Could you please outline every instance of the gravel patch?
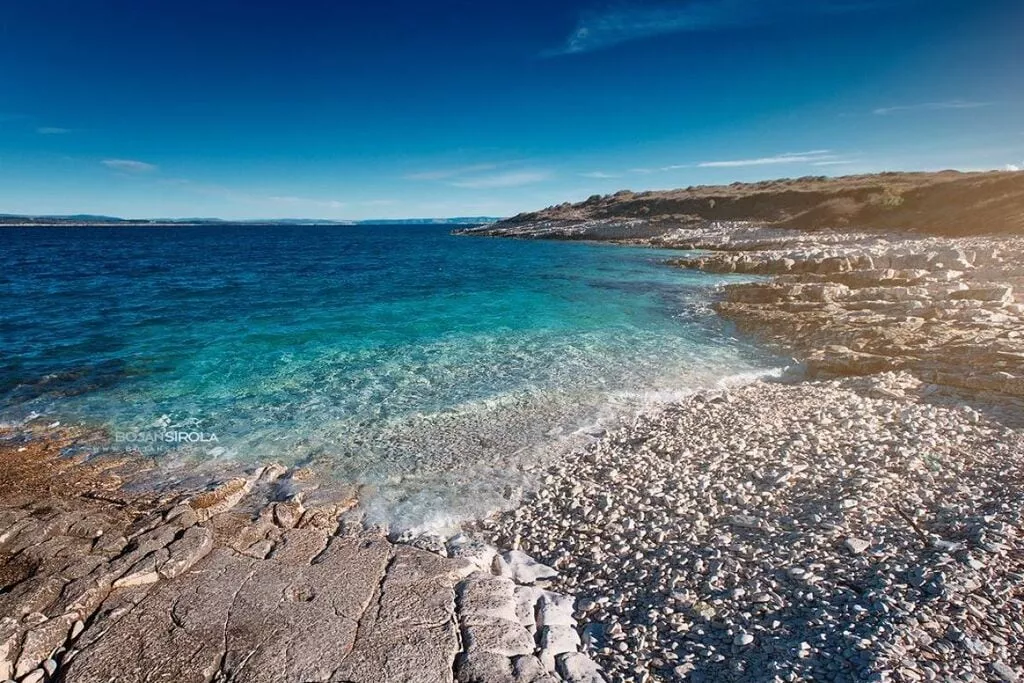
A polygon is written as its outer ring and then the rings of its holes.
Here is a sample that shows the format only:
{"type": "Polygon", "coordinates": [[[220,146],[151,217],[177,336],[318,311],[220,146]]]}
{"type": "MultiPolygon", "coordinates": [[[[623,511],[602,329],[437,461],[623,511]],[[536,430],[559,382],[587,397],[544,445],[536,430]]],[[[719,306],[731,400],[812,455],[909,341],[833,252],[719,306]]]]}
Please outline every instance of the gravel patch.
{"type": "Polygon", "coordinates": [[[900,372],[868,377],[792,384],[757,383],[725,393],[702,393],[608,435],[545,472],[543,486],[518,509],[481,522],[474,533],[495,546],[520,549],[559,570],[551,589],[574,595],[584,649],[613,681],[740,680],[1019,680],[1024,646],[1024,540],[1020,535],[1024,506],[1024,410],[1015,399],[975,405],[900,372]]]}

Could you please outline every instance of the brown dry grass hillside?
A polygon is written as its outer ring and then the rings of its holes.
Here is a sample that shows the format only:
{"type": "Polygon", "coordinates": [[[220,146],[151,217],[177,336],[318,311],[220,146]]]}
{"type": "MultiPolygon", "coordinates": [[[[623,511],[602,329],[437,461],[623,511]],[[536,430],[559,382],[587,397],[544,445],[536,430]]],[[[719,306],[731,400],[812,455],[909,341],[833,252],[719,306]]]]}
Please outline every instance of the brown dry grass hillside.
{"type": "Polygon", "coordinates": [[[515,226],[547,221],[571,223],[594,219],[643,218],[680,221],[699,220],[752,221],[808,230],[849,227],[884,230],[904,230],[953,236],[993,233],[1024,233],[1024,172],[996,172],[968,173],[947,171],[932,173],[885,173],[835,178],[809,177],[720,186],[700,186],[668,191],[631,192],[627,190],[604,196],[596,195],[581,203],[557,205],[537,212],[520,214],[494,226],[515,226]]]}

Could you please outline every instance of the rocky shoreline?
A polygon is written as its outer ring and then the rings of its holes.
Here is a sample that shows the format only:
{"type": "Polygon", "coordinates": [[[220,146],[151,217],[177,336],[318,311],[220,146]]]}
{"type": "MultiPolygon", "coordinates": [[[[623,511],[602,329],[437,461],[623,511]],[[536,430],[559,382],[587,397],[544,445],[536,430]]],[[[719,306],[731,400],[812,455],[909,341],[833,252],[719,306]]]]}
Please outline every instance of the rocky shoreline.
{"type": "Polygon", "coordinates": [[[864,378],[752,385],[718,395],[701,394],[617,432],[550,471],[542,489],[519,509],[481,524],[478,533],[493,543],[515,545],[561,571],[555,589],[577,595],[584,644],[612,681],[916,680],[1019,680],[1024,632],[1017,617],[1024,609],[1024,468],[1020,405],[973,403],[900,372],[864,378]]]}
{"type": "MultiPolygon", "coordinates": [[[[715,251],[674,261],[677,266],[721,273],[730,272],[773,276],[770,282],[728,286],[716,306],[719,313],[736,323],[741,330],[794,353],[808,365],[811,376],[865,375],[888,370],[907,370],[924,381],[973,391],[1024,397],[1024,304],[1017,299],[1024,281],[1024,239],[1011,237],[942,238],[832,233],[816,244],[765,228],[737,237],[727,229],[700,237],[684,246],[715,251]]],[[[681,230],[661,236],[658,242],[675,243],[688,238],[681,230]]]]}
{"type": "Polygon", "coordinates": [[[796,356],[813,377],[861,375],[905,369],[926,382],[997,395],[1024,397],[1024,238],[1011,235],[986,235],[957,238],[936,237],[925,234],[835,230],[805,231],[746,222],[702,221],[671,221],[658,217],[651,219],[561,221],[489,226],[465,234],[528,238],[595,240],[699,252],[667,261],[673,266],[710,272],[767,276],[767,281],[725,286],[714,306],[742,332],[796,356]]]}
{"type": "Polygon", "coordinates": [[[711,272],[765,276],[761,281],[722,287],[714,308],[742,331],[794,356],[799,377],[788,383],[757,383],[719,395],[704,393],[637,421],[551,469],[541,489],[515,511],[483,521],[476,532],[490,542],[520,547],[561,571],[556,588],[577,595],[584,644],[612,681],[745,680],[1018,681],[1024,674],[1024,630],[1015,616],[1024,612],[1024,356],[1024,239],[1004,234],[953,238],[889,231],[797,230],[777,225],[656,217],[512,221],[472,232],[505,237],[607,241],[692,251],[668,265],[711,272]]]}
{"type": "Polygon", "coordinates": [[[503,674],[521,681],[600,681],[595,665],[577,649],[571,599],[545,588],[555,572],[517,551],[502,552],[457,536],[433,552],[390,539],[385,529],[365,526],[354,489],[348,495],[322,494],[314,473],[270,465],[206,486],[170,485],[160,490],[136,483],[149,480],[148,468],[136,458],[86,458],[69,455],[84,438],[67,430],[45,429],[36,434],[0,433],[0,681],[27,683],[173,680],[177,682],[242,681],[491,681],[503,674]]]}
{"type": "Polygon", "coordinates": [[[1024,304],[1024,239],[1005,236],[939,238],[917,234],[798,230],[735,221],[603,220],[494,226],[486,234],[610,240],[687,250],[671,266],[765,276],[762,281],[724,287],[715,307],[740,329],[796,356],[798,371],[786,380],[700,393],[608,434],[551,466],[518,509],[483,520],[456,537],[395,537],[363,522],[358,489],[327,485],[312,472],[271,465],[211,482],[201,475],[153,488],[148,465],[140,460],[75,456],[83,435],[55,428],[0,435],[0,681],[363,681],[558,682],[713,680],[975,680],[1018,681],[1024,673],[1024,537],[1024,304]]]}

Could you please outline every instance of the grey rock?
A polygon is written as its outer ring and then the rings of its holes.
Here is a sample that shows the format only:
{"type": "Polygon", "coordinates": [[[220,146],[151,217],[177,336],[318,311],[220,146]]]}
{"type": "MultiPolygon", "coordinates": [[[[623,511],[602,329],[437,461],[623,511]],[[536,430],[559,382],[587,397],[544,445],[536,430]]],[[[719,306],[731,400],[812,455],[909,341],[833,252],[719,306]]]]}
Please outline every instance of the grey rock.
{"type": "Polygon", "coordinates": [[[459,645],[453,613],[454,565],[438,556],[371,537],[328,538],[320,530],[294,529],[287,531],[279,549],[269,560],[256,560],[216,548],[196,564],[195,570],[156,585],[133,610],[110,624],[96,624],[106,630],[103,637],[76,657],[64,674],[67,682],[105,680],[116,667],[118,680],[142,680],[156,669],[178,681],[207,681],[219,672],[237,681],[286,680],[327,680],[333,673],[353,681],[373,681],[382,671],[407,680],[450,680],[451,661],[459,645]],[[142,653],[128,661],[122,656],[125,651],[142,653]],[[178,652],[191,652],[188,658],[177,657],[178,652]]]}
{"type": "Polygon", "coordinates": [[[747,646],[753,643],[755,639],[753,635],[746,633],[741,633],[736,635],[733,642],[735,646],[743,647],[747,646]]]}
{"type": "Polygon", "coordinates": [[[996,676],[997,678],[1005,683],[1016,683],[1020,680],[1020,676],[1017,671],[1001,661],[992,662],[992,671],[996,676]]]}
{"type": "Polygon", "coordinates": [[[466,618],[500,619],[508,621],[517,621],[528,618],[526,614],[521,615],[520,611],[532,611],[532,601],[529,608],[519,606],[522,600],[531,601],[536,599],[532,592],[518,591],[515,583],[510,578],[494,576],[480,572],[471,575],[457,586],[459,613],[466,618]]]}
{"type": "Polygon", "coordinates": [[[497,555],[494,561],[494,571],[496,575],[508,578],[519,584],[532,584],[539,580],[550,579],[558,575],[557,571],[538,562],[522,551],[516,550],[508,550],[497,555]]]}
{"type": "Polygon", "coordinates": [[[761,526],[760,520],[756,517],[748,515],[733,515],[727,518],[727,523],[732,526],[742,528],[746,528],[755,529],[761,526]]]}
{"type": "Polygon", "coordinates": [[[533,637],[518,621],[490,618],[469,617],[461,619],[464,649],[471,654],[481,652],[509,657],[534,654],[535,644],[533,637]]]}
{"type": "Polygon", "coordinates": [[[554,671],[557,655],[577,652],[581,644],[580,636],[572,626],[545,626],[540,629],[539,635],[540,651],[540,660],[549,671],[554,671]]]}
{"type": "Polygon", "coordinates": [[[551,675],[538,658],[533,656],[516,657],[513,661],[513,671],[515,679],[519,683],[557,683],[558,679],[551,675]]]}
{"type": "Polygon", "coordinates": [[[462,652],[457,657],[455,663],[455,680],[459,683],[517,683],[518,679],[513,673],[511,660],[503,655],[485,652],[462,652]]]}
{"type": "Polygon", "coordinates": [[[434,554],[409,547],[397,546],[375,597],[363,613],[352,649],[341,665],[334,670],[332,680],[348,681],[397,680],[450,680],[451,663],[459,649],[460,640],[453,598],[455,582],[459,575],[457,565],[434,554]]]}
{"type": "Polygon", "coordinates": [[[160,577],[167,579],[171,579],[183,573],[189,569],[198,561],[207,555],[214,547],[213,533],[210,529],[198,526],[192,526],[185,531],[182,537],[168,546],[168,557],[157,570],[160,577]]]}
{"type": "Polygon", "coordinates": [[[854,537],[849,537],[845,539],[844,544],[850,553],[854,555],[860,555],[870,547],[871,543],[866,540],[854,537]]]}
{"type": "Polygon", "coordinates": [[[542,591],[539,600],[539,609],[537,613],[537,624],[541,626],[559,626],[576,627],[576,621],[573,617],[574,607],[574,599],[570,596],[563,595],[547,591],[542,591]]]}
{"type": "Polygon", "coordinates": [[[606,683],[598,665],[586,656],[580,653],[570,653],[557,658],[557,672],[566,683],[606,683]]]}

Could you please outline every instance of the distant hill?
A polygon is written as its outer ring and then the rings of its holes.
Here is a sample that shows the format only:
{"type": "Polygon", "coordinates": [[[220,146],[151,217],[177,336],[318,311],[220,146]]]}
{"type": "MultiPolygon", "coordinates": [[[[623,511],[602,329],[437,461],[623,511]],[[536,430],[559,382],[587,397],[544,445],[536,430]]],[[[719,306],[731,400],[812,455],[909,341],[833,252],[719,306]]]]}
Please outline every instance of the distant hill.
{"type": "Polygon", "coordinates": [[[356,221],[359,224],[389,225],[394,224],[427,224],[450,225],[469,225],[492,224],[502,219],[499,217],[492,217],[478,216],[476,217],[427,218],[393,219],[371,219],[356,221]]]}
{"type": "Polygon", "coordinates": [[[1007,171],[974,173],[945,171],[932,173],[885,173],[834,178],[809,177],[717,186],[700,186],[674,190],[639,192],[625,190],[609,195],[595,195],[580,203],[565,203],[500,221],[492,225],[460,232],[528,237],[566,238],[569,234],[576,239],[618,239],[657,235],[663,230],[701,221],[747,221],[805,230],[852,227],[867,229],[910,231],[948,235],[964,235],[988,233],[1024,233],[1024,172],[1007,171]]]}
{"type": "Polygon", "coordinates": [[[229,224],[264,225],[423,225],[431,224],[463,226],[489,224],[501,219],[497,217],[468,217],[344,220],[286,218],[230,221],[217,218],[171,218],[129,219],[109,216],[85,214],[65,215],[32,215],[0,214],[0,225],[39,226],[131,225],[158,227],[229,224]]]}
{"type": "Polygon", "coordinates": [[[85,214],[67,215],[34,215],[0,214],[0,224],[19,223],[57,224],[70,223],[94,223],[99,224],[129,222],[124,219],[109,216],[85,214]]]}

